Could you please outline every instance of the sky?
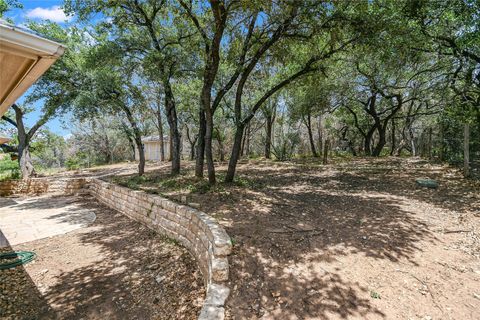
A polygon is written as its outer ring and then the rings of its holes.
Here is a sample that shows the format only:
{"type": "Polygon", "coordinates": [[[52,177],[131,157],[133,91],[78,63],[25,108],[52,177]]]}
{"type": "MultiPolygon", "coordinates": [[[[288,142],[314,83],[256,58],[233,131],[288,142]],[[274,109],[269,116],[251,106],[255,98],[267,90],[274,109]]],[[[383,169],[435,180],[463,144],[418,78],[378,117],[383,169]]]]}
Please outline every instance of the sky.
{"type": "MultiPolygon", "coordinates": [[[[6,13],[5,17],[13,20],[15,25],[21,25],[27,22],[28,20],[39,21],[46,19],[65,25],[72,20],[72,17],[67,17],[61,8],[64,0],[22,0],[20,1],[23,5],[23,9],[14,9],[6,13]]],[[[67,137],[71,134],[68,127],[63,124],[61,119],[55,118],[47,123],[46,127],[55,133],[67,137]]],[[[32,105],[35,110],[26,116],[26,124],[30,127],[38,120],[41,114],[42,101],[39,101],[32,105]]],[[[28,94],[28,92],[17,101],[21,106],[24,100],[24,96],[28,94]]]]}

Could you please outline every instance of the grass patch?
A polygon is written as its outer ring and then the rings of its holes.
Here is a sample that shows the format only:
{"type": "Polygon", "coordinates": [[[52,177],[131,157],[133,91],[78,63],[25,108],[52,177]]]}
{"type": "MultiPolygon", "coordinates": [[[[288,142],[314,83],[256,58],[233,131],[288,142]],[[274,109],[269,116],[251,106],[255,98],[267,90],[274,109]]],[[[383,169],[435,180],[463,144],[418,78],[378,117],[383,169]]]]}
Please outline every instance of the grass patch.
{"type": "Polygon", "coordinates": [[[166,195],[170,193],[204,194],[213,193],[224,195],[230,194],[230,190],[233,188],[256,189],[262,188],[263,185],[251,178],[243,176],[238,176],[233,183],[224,183],[225,172],[217,172],[217,184],[211,185],[206,178],[202,179],[195,177],[193,171],[186,171],[179,175],[159,174],[149,173],[143,176],[131,175],[133,176],[118,176],[110,178],[110,182],[135,190],[142,190],[151,194],[155,194],[166,195]]]}

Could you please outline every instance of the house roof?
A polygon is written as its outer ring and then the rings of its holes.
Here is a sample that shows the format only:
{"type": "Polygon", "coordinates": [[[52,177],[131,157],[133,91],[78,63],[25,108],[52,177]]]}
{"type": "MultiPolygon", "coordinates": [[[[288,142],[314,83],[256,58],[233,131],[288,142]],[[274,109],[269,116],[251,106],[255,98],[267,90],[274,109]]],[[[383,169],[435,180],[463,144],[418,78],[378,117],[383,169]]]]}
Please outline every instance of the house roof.
{"type": "Polygon", "coordinates": [[[58,43],[39,36],[30,31],[12,25],[0,19],[0,116],[2,116],[11,105],[43,75],[46,70],[64,53],[65,47],[58,43]]]}
{"type": "Polygon", "coordinates": [[[0,134],[0,144],[3,144],[8,142],[12,139],[10,138],[9,138],[0,134]]]}

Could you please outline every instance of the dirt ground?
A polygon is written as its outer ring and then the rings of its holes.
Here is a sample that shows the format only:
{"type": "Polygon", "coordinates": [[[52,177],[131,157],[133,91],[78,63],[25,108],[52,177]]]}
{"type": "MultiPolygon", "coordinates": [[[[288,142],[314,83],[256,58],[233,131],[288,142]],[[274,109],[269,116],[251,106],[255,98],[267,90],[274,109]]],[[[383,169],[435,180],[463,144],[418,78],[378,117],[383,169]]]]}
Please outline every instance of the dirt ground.
{"type": "MultiPolygon", "coordinates": [[[[38,255],[35,261],[24,266],[8,270],[0,270],[0,319],[7,319],[197,319],[205,294],[203,280],[194,260],[187,250],[123,215],[97,203],[90,197],[73,198],[80,208],[91,210],[96,214],[96,220],[88,226],[69,233],[13,246],[14,250],[24,250],[33,251],[38,255]]],[[[36,206],[45,208],[58,202],[51,198],[39,197],[29,199],[29,204],[32,208],[36,206]]],[[[12,248],[4,248],[0,251],[10,251],[12,248]]]]}
{"type": "MultiPolygon", "coordinates": [[[[234,250],[230,259],[232,292],[228,302],[228,318],[236,319],[480,319],[480,186],[478,181],[465,181],[457,170],[418,159],[389,158],[376,160],[358,159],[325,166],[309,163],[285,163],[253,161],[240,165],[238,182],[234,185],[220,185],[210,191],[193,179],[190,172],[175,180],[169,177],[167,168],[151,171],[142,179],[119,177],[113,179],[122,184],[178,199],[185,194],[189,201],[215,217],[223,224],[234,242],[234,250]],[[436,179],[439,183],[439,189],[418,188],[414,179],[425,177],[436,179]]],[[[225,166],[219,166],[220,178],[224,172],[225,166]]]]}

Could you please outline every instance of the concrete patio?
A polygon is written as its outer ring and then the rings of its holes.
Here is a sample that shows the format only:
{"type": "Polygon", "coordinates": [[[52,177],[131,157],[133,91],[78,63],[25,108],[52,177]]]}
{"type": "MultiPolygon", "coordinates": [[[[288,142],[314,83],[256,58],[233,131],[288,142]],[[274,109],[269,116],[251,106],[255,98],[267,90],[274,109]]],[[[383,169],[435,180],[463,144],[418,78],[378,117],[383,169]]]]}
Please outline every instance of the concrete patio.
{"type": "Polygon", "coordinates": [[[81,207],[74,197],[62,197],[43,196],[39,197],[17,198],[0,198],[0,247],[5,247],[11,245],[15,245],[50,237],[67,233],[86,226],[95,221],[96,215],[91,210],[81,207]]]}

